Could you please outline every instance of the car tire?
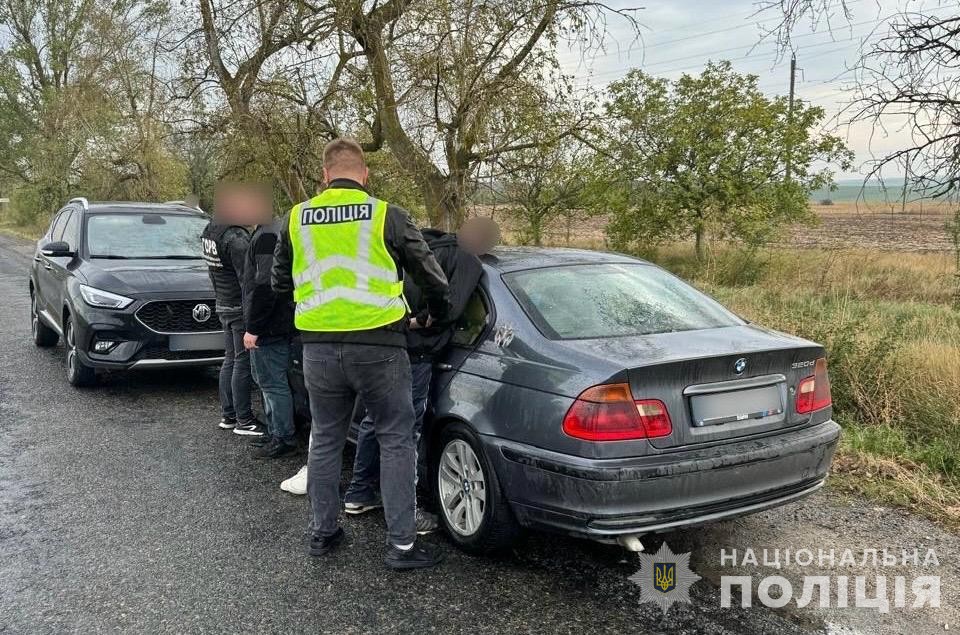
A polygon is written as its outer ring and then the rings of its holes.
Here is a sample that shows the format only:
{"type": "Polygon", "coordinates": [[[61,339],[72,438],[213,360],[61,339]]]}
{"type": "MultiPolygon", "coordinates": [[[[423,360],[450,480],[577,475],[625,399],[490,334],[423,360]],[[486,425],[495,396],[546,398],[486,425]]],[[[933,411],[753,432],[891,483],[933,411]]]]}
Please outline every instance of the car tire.
{"type": "Polygon", "coordinates": [[[487,457],[476,434],[464,423],[454,422],[441,429],[432,468],[433,494],[439,510],[439,516],[448,534],[457,546],[470,553],[485,554],[505,549],[519,537],[521,530],[503,493],[493,466],[487,457]]]}
{"type": "Polygon", "coordinates": [[[83,363],[77,351],[75,336],[75,331],[71,317],[67,314],[64,319],[64,341],[66,349],[66,371],[68,382],[75,387],[86,387],[94,385],[96,378],[95,369],[83,363]]]}
{"type": "Polygon", "coordinates": [[[39,316],[36,294],[31,289],[31,329],[33,342],[36,346],[45,348],[55,346],[59,340],[59,334],[54,330],[42,322],[39,316]]]}

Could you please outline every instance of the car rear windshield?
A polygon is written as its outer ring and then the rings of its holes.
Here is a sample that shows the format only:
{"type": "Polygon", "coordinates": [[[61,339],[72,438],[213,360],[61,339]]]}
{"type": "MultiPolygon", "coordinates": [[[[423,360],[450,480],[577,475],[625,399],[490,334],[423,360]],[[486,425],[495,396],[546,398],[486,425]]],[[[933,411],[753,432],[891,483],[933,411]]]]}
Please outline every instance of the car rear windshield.
{"type": "Polygon", "coordinates": [[[654,266],[639,264],[596,264],[564,266],[526,270],[502,276],[530,318],[545,335],[552,339],[574,339],[642,335],[740,325],[744,322],[710,298],[668,273],[654,266]]]}
{"type": "Polygon", "coordinates": [[[127,212],[112,214],[95,214],[88,217],[86,225],[87,251],[91,258],[113,258],[136,259],[159,258],[202,259],[200,235],[208,221],[206,217],[184,214],[143,213],[127,212]]]}

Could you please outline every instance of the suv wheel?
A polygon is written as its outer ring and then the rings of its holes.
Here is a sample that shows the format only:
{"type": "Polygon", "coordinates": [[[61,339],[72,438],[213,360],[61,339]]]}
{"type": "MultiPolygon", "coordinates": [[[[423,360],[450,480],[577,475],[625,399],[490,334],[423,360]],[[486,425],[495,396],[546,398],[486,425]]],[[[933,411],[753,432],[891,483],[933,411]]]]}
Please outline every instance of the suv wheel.
{"type": "Polygon", "coordinates": [[[31,329],[33,341],[37,347],[51,347],[57,344],[59,340],[59,334],[42,322],[39,316],[39,312],[37,300],[35,292],[31,291],[31,329]]]}
{"type": "Polygon", "coordinates": [[[503,494],[495,471],[487,458],[477,437],[469,427],[459,422],[442,428],[434,469],[434,492],[442,521],[450,537],[460,548],[473,553],[488,553],[507,547],[519,536],[520,529],[503,494]]]}
{"type": "Polygon", "coordinates": [[[77,351],[76,336],[74,327],[70,316],[64,317],[64,328],[66,352],[66,368],[67,378],[70,384],[76,387],[85,387],[93,385],[96,379],[94,369],[83,364],[77,351]]]}

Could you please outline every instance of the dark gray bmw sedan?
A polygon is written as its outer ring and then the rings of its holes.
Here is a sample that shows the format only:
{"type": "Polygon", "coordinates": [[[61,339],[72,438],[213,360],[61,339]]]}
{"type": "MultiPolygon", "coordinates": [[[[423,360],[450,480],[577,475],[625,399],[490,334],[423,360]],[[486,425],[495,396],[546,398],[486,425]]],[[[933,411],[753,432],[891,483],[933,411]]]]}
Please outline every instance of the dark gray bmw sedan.
{"type": "Polygon", "coordinates": [[[425,427],[429,450],[429,481],[440,518],[453,541],[468,551],[485,552],[506,546],[525,528],[553,531],[638,548],[641,535],[744,515],[800,499],[823,486],[841,430],[831,418],[831,398],[823,346],[749,323],[658,266],[622,255],[567,249],[501,248],[484,258],[485,276],[458,325],[449,352],[436,365],[431,413],[425,427]]]}

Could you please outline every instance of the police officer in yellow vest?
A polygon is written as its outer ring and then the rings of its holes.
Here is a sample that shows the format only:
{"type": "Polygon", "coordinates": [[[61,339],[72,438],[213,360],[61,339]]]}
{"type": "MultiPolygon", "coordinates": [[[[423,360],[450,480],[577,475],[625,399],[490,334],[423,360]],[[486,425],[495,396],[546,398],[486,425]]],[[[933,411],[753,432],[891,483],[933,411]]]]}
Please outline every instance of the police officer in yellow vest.
{"type": "Polygon", "coordinates": [[[405,335],[408,319],[400,272],[406,271],[426,295],[431,319],[443,320],[448,309],[448,280],[406,211],[375,198],[364,188],[368,174],[361,147],[354,141],[340,138],[329,143],[322,154],[327,190],[292,209],[278,239],[271,282],[277,293],[293,291],[296,306],[295,323],[303,342],[303,366],[312,415],[311,447],[308,459],[308,492],[313,512],[308,532],[310,555],[324,555],[341,543],[345,532],[336,524],[341,505],[339,487],[344,446],[356,395],[373,419],[381,453],[381,488],[388,535],[385,564],[393,569],[409,569],[433,566],[440,562],[439,553],[415,544],[415,451],[412,432],[415,418],[411,395],[411,375],[405,335]]]}

